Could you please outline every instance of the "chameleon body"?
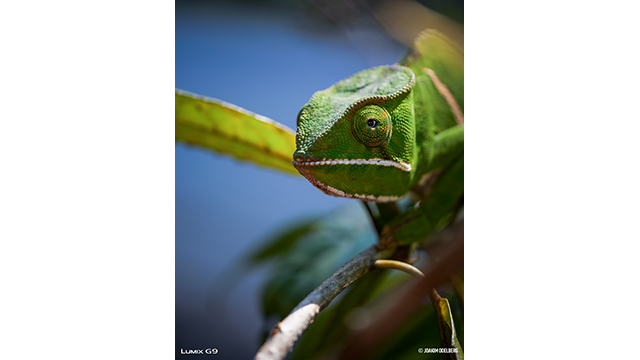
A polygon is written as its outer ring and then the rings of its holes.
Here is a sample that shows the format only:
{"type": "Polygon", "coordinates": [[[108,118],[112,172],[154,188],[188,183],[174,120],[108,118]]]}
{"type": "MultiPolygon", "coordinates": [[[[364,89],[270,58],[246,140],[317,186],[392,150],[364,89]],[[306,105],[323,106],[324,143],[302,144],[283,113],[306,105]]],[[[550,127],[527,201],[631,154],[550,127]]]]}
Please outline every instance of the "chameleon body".
{"type": "Polygon", "coordinates": [[[457,45],[436,31],[427,30],[418,37],[409,52],[398,64],[378,67],[362,71],[322,91],[316,92],[301,110],[297,118],[296,150],[293,156],[293,166],[315,186],[327,194],[376,202],[396,201],[413,189],[422,187],[420,198],[423,209],[421,222],[430,222],[433,229],[445,213],[450,213],[463,194],[463,93],[464,89],[463,52],[457,45]]]}

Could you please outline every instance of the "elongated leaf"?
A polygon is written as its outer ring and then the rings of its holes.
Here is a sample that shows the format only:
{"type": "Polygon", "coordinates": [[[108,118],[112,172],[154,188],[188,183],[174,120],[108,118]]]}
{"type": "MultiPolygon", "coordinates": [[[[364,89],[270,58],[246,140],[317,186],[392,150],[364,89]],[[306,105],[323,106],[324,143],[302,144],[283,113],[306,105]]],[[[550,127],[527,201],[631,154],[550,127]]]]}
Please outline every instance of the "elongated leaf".
{"type": "Polygon", "coordinates": [[[204,97],[176,89],[175,100],[175,135],[176,141],[181,141],[221,153],[227,154],[244,161],[248,161],[262,166],[292,174],[299,175],[298,171],[292,166],[292,155],[295,150],[295,135],[292,130],[270,119],[225,102],[216,99],[204,97]]]}
{"type": "Polygon", "coordinates": [[[327,214],[307,223],[303,223],[272,240],[270,244],[253,255],[251,261],[256,264],[275,259],[269,271],[270,273],[262,295],[262,306],[265,317],[276,315],[283,318],[310,292],[353,256],[376,242],[376,234],[367,220],[367,215],[360,204],[355,203],[327,214]]]}
{"type": "Polygon", "coordinates": [[[436,290],[432,288],[431,299],[435,310],[439,328],[442,347],[455,349],[456,353],[452,353],[444,354],[445,359],[450,360],[464,360],[463,350],[458,340],[455,329],[453,318],[448,300],[445,298],[440,297],[436,290]]]}

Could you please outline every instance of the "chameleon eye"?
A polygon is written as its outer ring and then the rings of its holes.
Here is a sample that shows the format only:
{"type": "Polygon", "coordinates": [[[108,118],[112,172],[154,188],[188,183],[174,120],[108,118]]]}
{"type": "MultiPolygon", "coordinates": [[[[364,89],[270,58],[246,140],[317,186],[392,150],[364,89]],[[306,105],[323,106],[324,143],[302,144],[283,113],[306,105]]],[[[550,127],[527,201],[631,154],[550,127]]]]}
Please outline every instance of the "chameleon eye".
{"type": "Polygon", "coordinates": [[[354,113],[352,120],[351,128],[353,136],[361,143],[369,147],[377,147],[385,144],[389,137],[391,132],[391,118],[387,111],[382,107],[375,105],[365,105],[354,113]]]}

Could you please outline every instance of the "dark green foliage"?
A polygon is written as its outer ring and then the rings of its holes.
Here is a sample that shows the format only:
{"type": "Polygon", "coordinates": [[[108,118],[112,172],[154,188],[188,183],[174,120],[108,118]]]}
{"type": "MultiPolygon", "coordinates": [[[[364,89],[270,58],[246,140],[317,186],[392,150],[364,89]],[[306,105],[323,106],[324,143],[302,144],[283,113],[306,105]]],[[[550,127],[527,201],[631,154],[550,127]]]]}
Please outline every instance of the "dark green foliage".
{"type": "Polygon", "coordinates": [[[370,224],[367,214],[361,206],[354,204],[319,218],[294,227],[285,233],[275,238],[266,246],[251,256],[253,265],[272,261],[269,278],[265,285],[262,304],[265,316],[277,315],[282,319],[310,292],[319,285],[337,269],[359,252],[375,243],[377,239],[377,235],[370,224]]]}

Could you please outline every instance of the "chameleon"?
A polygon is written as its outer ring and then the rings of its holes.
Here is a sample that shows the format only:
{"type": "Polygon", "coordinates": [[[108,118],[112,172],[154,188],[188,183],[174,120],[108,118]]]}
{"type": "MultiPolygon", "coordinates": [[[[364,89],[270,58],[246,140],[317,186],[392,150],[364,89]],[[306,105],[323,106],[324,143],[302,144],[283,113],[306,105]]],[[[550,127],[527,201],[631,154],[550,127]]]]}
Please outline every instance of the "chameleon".
{"type": "Polygon", "coordinates": [[[409,51],[397,64],[380,66],[359,72],[324,90],[314,93],[300,111],[297,118],[296,149],[293,155],[293,166],[313,185],[328,195],[379,203],[398,201],[411,192],[417,199],[417,206],[396,219],[388,227],[399,229],[403,234],[396,234],[402,241],[408,242],[428,235],[451,216],[463,193],[464,114],[464,80],[463,49],[436,30],[426,30],[417,37],[409,51]]]}

